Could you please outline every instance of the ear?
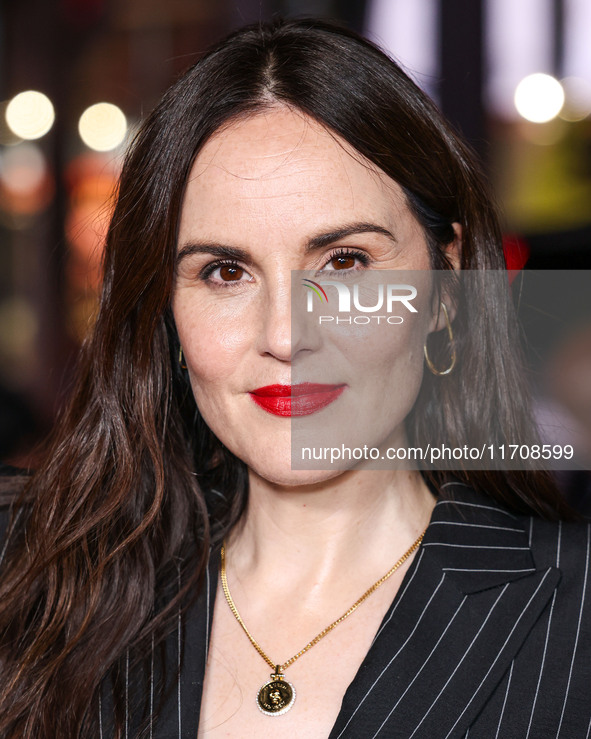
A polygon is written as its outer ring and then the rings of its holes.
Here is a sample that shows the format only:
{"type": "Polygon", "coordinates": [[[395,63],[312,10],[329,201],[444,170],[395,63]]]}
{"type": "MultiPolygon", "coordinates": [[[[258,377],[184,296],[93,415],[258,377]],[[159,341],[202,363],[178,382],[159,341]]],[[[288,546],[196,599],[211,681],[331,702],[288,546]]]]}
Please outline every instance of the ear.
{"type": "MultiPolygon", "coordinates": [[[[444,310],[442,309],[441,302],[445,304],[450,324],[454,320],[457,307],[452,296],[447,290],[445,284],[442,284],[442,289],[440,301],[435,296],[433,306],[433,319],[430,328],[430,332],[439,331],[443,329],[447,329],[447,322],[444,310]]],[[[452,224],[455,236],[454,240],[445,246],[444,253],[454,271],[459,272],[461,269],[462,247],[462,227],[460,223],[455,222],[452,224]]]]}
{"type": "Polygon", "coordinates": [[[445,255],[453,267],[453,269],[457,271],[461,269],[462,247],[462,238],[463,232],[462,225],[455,221],[452,225],[455,236],[453,241],[445,247],[445,255]]]}

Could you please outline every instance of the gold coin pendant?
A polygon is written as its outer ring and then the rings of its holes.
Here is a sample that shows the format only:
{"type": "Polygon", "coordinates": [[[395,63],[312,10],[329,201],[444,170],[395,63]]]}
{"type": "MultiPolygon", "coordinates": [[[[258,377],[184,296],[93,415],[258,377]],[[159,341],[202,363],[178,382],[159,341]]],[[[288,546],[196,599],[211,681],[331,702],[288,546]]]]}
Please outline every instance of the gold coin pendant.
{"type": "Polygon", "coordinates": [[[285,680],[282,674],[277,673],[273,673],[270,680],[263,685],[258,692],[257,697],[257,705],[260,711],[266,715],[271,716],[279,716],[284,714],[291,709],[295,701],[296,693],[292,684],[285,680]]]}

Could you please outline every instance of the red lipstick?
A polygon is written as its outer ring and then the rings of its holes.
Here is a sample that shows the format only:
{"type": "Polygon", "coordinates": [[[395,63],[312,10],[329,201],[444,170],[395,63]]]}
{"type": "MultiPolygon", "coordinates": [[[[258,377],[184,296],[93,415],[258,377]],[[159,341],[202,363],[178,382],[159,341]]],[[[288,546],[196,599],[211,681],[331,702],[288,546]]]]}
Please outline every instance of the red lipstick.
{"type": "Polygon", "coordinates": [[[310,415],[324,408],[338,398],[345,388],[344,384],[301,383],[296,385],[282,385],[278,384],[261,387],[248,393],[257,405],[272,414],[285,417],[310,415]]]}

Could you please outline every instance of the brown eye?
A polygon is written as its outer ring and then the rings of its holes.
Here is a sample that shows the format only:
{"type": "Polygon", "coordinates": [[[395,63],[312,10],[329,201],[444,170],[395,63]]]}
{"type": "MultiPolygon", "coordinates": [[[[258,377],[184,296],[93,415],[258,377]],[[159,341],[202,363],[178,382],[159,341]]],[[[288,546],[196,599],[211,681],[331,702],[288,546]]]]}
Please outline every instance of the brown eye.
{"type": "Polygon", "coordinates": [[[239,281],[243,277],[244,271],[241,267],[230,265],[222,265],[219,269],[220,278],[224,281],[239,281]]]}
{"type": "Polygon", "coordinates": [[[352,255],[340,255],[332,258],[331,261],[334,270],[352,269],[355,265],[355,260],[356,258],[352,255]]]}

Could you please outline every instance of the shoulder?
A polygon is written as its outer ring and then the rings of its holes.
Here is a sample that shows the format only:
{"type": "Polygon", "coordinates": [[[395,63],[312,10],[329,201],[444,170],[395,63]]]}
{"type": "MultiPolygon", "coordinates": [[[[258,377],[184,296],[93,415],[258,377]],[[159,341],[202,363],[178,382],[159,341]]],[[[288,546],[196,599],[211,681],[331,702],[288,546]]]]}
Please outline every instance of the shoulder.
{"type": "MultiPolygon", "coordinates": [[[[565,628],[586,633],[591,645],[591,579],[589,575],[591,560],[591,522],[577,521],[547,520],[535,515],[517,514],[491,498],[466,490],[455,488],[456,501],[464,503],[462,513],[466,516],[465,510],[467,506],[471,520],[496,525],[500,529],[492,531],[496,545],[505,548],[496,550],[495,559],[504,562],[503,568],[519,567],[523,569],[523,575],[528,577],[528,567],[541,575],[546,572],[551,577],[556,576],[555,596],[548,605],[553,611],[553,620],[565,628]]],[[[485,530],[480,527],[478,536],[483,537],[485,530]]],[[[587,645],[584,650],[591,656],[591,648],[587,645]]]]}
{"type": "Polygon", "coordinates": [[[591,522],[577,522],[549,521],[531,515],[522,519],[527,535],[532,558],[538,571],[557,571],[560,577],[551,605],[553,626],[552,631],[557,642],[564,643],[565,653],[572,650],[566,647],[570,634],[577,634],[578,652],[582,652],[591,660],[591,583],[589,577],[589,572],[591,549],[591,522]],[[563,633],[557,634],[561,628],[563,633]]]}
{"type": "Polygon", "coordinates": [[[575,521],[547,520],[536,515],[520,514],[508,508],[491,496],[481,493],[462,483],[455,482],[445,484],[440,492],[438,503],[446,506],[446,514],[449,519],[464,522],[470,525],[482,526],[488,523],[491,528],[494,523],[498,531],[517,531],[522,532],[538,567],[551,566],[560,567],[560,561],[568,553],[586,557],[591,529],[591,522],[583,520],[575,521]]]}
{"type": "Polygon", "coordinates": [[[443,545],[451,552],[460,560],[470,559],[470,564],[456,563],[453,567],[477,568],[477,572],[499,570],[499,582],[507,572],[526,575],[533,570],[542,571],[551,568],[560,572],[559,590],[564,593],[585,589],[587,596],[591,590],[587,585],[591,551],[591,523],[546,520],[534,515],[516,513],[489,496],[477,491],[462,483],[448,483],[443,487],[431,521],[437,525],[433,533],[428,532],[427,543],[439,550],[443,545]]]}
{"type": "Polygon", "coordinates": [[[574,679],[572,695],[580,696],[588,693],[588,682],[591,678],[591,579],[589,575],[591,560],[591,522],[571,522],[546,520],[534,515],[517,514],[489,496],[479,493],[464,485],[455,484],[442,492],[448,499],[441,498],[434,513],[435,531],[428,539],[442,567],[463,593],[481,593],[488,589],[508,586],[507,597],[516,597],[528,591],[527,602],[523,605],[523,614],[538,604],[537,619],[521,649],[520,667],[514,679],[523,684],[532,677],[528,665],[539,664],[540,655],[547,653],[552,677],[567,684],[570,676],[574,679]]]}
{"type": "Polygon", "coordinates": [[[577,589],[582,592],[589,593],[587,583],[589,570],[591,547],[591,522],[575,522],[549,521],[534,517],[528,517],[522,521],[528,534],[529,545],[537,568],[554,567],[561,571],[561,589],[577,589]]]}

